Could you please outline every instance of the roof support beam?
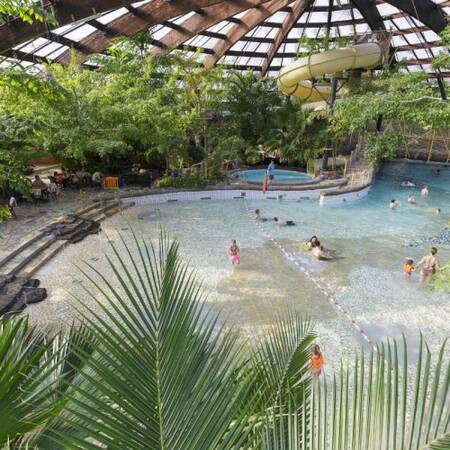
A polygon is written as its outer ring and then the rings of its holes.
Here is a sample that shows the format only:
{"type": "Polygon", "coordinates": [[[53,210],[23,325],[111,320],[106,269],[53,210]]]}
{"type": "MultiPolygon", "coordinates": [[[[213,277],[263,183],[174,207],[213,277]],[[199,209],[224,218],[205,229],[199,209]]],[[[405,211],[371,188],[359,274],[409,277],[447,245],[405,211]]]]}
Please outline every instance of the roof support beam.
{"type": "Polygon", "coordinates": [[[272,0],[262,5],[251,9],[244,15],[240,18],[241,22],[240,24],[236,24],[231,28],[227,34],[226,39],[220,41],[214,46],[213,50],[214,54],[205,58],[204,63],[206,67],[211,67],[238,41],[250,31],[262,23],[267,18],[289,4],[289,0],[272,0]]]}
{"type": "Polygon", "coordinates": [[[447,24],[447,20],[441,8],[441,5],[437,4],[430,0],[387,0],[387,2],[404,12],[414,17],[430,28],[432,30],[438,34],[443,31],[447,24]]]}
{"type": "MultiPolygon", "coordinates": [[[[132,1],[122,0],[65,0],[62,2],[54,2],[53,5],[58,26],[62,26],[88,17],[130,4],[132,1]]],[[[25,23],[19,19],[15,19],[0,26],[0,52],[14,47],[36,37],[43,35],[48,31],[45,23],[37,22],[30,24],[25,23]]]]}
{"type": "MultiPolygon", "coordinates": [[[[203,8],[224,3],[224,0],[173,0],[169,2],[165,0],[154,0],[135,8],[133,13],[129,12],[108,23],[108,28],[114,33],[127,36],[130,36],[146,30],[150,27],[183,14],[203,8]]],[[[103,52],[111,43],[111,38],[100,31],[96,31],[84,38],[80,42],[85,48],[89,48],[91,52],[103,52]]],[[[68,64],[70,61],[70,52],[64,52],[57,61],[62,64],[68,64]]],[[[77,63],[81,63],[86,60],[87,55],[77,53],[77,63]]]]}
{"type": "MultiPolygon", "coordinates": [[[[178,47],[191,38],[204,31],[210,27],[222,21],[250,8],[258,6],[269,1],[269,0],[231,0],[225,1],[218,5],[204,8],[189,18],[179,25],[179,29],[174,29],[161,38],[160,42],[169,49],[173,49],[178,47]]],[[[162,53],[162,49],[152,49],[152,54],[162,53]]],[[[235,23],[239,24],[241,21],[239,20],[235,23]]]]}
{"type": "Polygon", "coordinates": [[[359,11],[369,25],[372,30],[375,31],[386,30],[383,20],[376,6],[376,0],[351,0],[351,2],[359,11]]]}
{"type": "Polygon", "coordinates": [[[281,27],[278,31],[274,39],[274,42],[269,49],[266,57],[263,63],[262,68],[262,76],[265,75],[273,59],[284,40],[287,36],[291,30],[294,25],[303,14],[306,10],[313,2],[313,0],[297,0],[292,7],[291,13],[286,16],[283,22],[281,27]]]}

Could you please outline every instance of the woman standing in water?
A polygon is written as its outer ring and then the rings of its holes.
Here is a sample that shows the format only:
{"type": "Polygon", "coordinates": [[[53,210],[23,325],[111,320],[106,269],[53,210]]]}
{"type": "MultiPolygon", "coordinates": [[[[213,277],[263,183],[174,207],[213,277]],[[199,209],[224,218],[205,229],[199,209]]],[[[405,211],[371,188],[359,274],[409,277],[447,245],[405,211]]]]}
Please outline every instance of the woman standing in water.
{"type": "Polygon", "coordinates": [[[438,257],[436,257],[437,251],[437,247],[431,247],[429,255],[423,257],[419,262],[417,266],[421,266],[419,285],[428,285],[433,275],[436,271],[439,265],[438,257]]]}

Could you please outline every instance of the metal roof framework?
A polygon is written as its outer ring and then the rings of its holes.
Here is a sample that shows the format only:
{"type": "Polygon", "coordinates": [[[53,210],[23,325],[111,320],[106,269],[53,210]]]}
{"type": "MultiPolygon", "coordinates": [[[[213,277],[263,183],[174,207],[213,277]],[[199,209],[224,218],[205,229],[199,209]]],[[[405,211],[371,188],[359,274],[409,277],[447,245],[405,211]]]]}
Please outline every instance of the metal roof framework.
{"type": "MultiPolygon", "coordinates": [[[[391,51],[397,61],[402,61],[407,71],[424,71],[432,74],[431,61],[439,53],[449,51],[443,45],[438,35],[449,22],[450,0],[215,0],[147,0],[136,2],[121,0],[52,0],[46,2],[54,8],[59,27],[53,28],[44,23],[26,24],[15,18],[0,24],[0,55],[4,57],[2,65],[18,65],[31,69],[44,60],[68,65],[73,50],[78,62],[89,67],[89,54],[106,52],[114,37],[148,31],[153,39],[148,51],[154,54],[177,49],[190,56],[194,55],[205,65],[221,64],[240,70],[250,69],[265,75],[274,76],[282,66],[293,61],[302,49],[299,43],[301,36],[319,40],[327,33],[331,39],[345,38],[378,30],[387,30],[392,34],[391,51]]],[[[442,77],[450,77],[450,73],[441,73],[442,77]]]]}

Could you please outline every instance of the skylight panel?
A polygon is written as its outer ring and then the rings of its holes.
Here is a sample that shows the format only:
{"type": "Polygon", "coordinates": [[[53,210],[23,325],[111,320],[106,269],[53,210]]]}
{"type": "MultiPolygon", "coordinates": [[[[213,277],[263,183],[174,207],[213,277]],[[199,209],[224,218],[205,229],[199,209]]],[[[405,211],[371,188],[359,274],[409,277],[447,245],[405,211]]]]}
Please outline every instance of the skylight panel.
{"type": "Polygon", "coordinates": [[[120,8],[101,16],[97,20],[103,24],[107,24],[120,17],[130,12],[125,8],[120,8]]]}
{"type": "Polygon", "coordinates": [[[86,24],[84,24],[75,30],[70,32],[71,33],[64,34],[67,38],[75,41],[79,41],[96,31],[96,28],[90,25],[86,24]]]}
{"type": "Polygon", "coordinates": [[[46,57],[53,52],[62,47],[64,47],[60,44],[55,42],[50,42],[49,44],[40,49],[33,53],[37,56],[40,57],[46,57]]]}
{"type": "Polygon", "coordinates": [[[26,53],[32,53],[43,46],[51,41],[47,39],[40,37],[38,38],[33,40],[15,47],[14,48],[22,51],[26,53]]]}

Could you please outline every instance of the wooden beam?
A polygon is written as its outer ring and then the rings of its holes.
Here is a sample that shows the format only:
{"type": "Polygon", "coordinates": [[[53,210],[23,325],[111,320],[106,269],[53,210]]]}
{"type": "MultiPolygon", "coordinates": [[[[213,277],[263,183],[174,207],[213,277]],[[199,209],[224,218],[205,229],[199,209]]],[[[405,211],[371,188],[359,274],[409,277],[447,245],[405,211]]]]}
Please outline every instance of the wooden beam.
{"type": "MultiPolygon", "coordinates": [[[[223,2],[221,4],[205,8],[197,12],[180,24],[178,29],[174,29],[165,35],[160,41],[166,48],[173,49],[178,47],[188,40],[223,20],[230,18],[235,15],[250,8],[255,7],[270,0],[232,0],[223,2]]],[[[154,48],[151,53],[155,54],[162,53],[162,49],[154,48]]],[[[238,24],[242,22],[238,20],[234,23],[238,24]]]]}
{"type": "Polygon", "coordinates": [[[443,31],[447,24],[447,18],[440,4],[437,4],[430,0],[386,0],[386,2],[394,6],[400,10],[414,17],[419,20],[425,25],[438,34],[443,31]]]}
{"type": "Polygon", "coordinates": [[[221,57],[237,42],[250,31],[262,23],[267,18],[289,4],[289,0],[271,0],[263,5],[251,9],[244,15],[240,19],[242,23],[233,25],[227,34],[225,39],[218,42],[213,48],[214,54],[205,58],[204,62],[205,66],[210,67],[220,60],[221,57]]]}
{"type": "MultiPolygon", "coordinates": [[[[61,2],[53,2],[55,14],[59,27],[76,21],[123,6],[127,4],[131,4],[131,1],[123,0],[65,0],[61,2]]],[[[45,23],[37,22],[30,24],[25,23],[18,18],[5,23],[0,26],[0,52],[17,46],[27,41],[37,37],[43,35],[48,31],[45,23]]]]}
{"type": "Polygon", "coordinates": [[[262,76],[265,75],[274,57],[284,40],[287,36],[291,30],[294,25],[306,10],[313,2],[315,0],[296,0],[292,7],[291,11],[285,18],[282,23],[281,27],[274,38],[274,42],[269,49],[266,57],[262,65],[262,76]]]}
{"type": "MultiPolygon", "coordinates": [[[[186,13],[199,10],[203,8],[224,3],[224,0],[173,0],[169,2],[165,0],[154,0],[133,9],[133,13],[129,12],[108,23],[108,28],[114,33],[120,35],[131,36],[139,32],[145,31],[150,27],[186,13]]],[[[94,52],[100,53],[107,49],[111,43],[111,37],[99,31],[95,31],[80,41],[80,44],[94,52]]],[[[70,52],[65,52],[58,58],[58,62],[62,64],[68,64],[70,60],[70,52]]],[[[87,58],[87,54],[77,53],[77,63],[83,63],[87,58]]]]}
{"type": "Polygon", "coordinates": [[[377,1],[373,0],[350,0],[352,4],[356,7],[369,25],[372,31],[384,31],[386,30],[383,19],[378,10],[376,6],[377,1]]]}

